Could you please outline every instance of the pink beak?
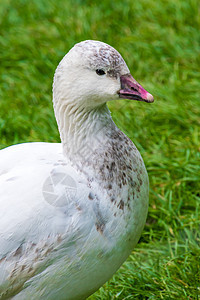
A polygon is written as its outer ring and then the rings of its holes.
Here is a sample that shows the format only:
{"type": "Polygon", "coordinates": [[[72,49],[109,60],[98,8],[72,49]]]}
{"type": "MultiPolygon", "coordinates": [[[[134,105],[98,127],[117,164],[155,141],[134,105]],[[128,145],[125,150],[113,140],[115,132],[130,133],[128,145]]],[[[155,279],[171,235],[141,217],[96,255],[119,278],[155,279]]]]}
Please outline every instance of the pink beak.
{"type": "Polygon", "coordinates": [[[154,102],[154,100],[153,96],[149,93],[133,78],[131,74],[128,74],[120,76],[121,88],[118,92],[120,98],[129,99],[147,102],[150,103],[154,102]]]}

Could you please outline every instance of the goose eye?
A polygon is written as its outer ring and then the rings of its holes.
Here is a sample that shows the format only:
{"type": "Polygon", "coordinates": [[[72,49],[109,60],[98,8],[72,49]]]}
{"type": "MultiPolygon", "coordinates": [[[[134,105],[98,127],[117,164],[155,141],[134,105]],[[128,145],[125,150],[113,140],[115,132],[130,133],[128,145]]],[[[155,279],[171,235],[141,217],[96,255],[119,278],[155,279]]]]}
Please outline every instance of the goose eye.
{"type": "Polygon", "coordinates": [[[96,72],[99,76],[100,74],[100,76],[105,74],[105,71],[102,69],[97,69],[96,72]]]}

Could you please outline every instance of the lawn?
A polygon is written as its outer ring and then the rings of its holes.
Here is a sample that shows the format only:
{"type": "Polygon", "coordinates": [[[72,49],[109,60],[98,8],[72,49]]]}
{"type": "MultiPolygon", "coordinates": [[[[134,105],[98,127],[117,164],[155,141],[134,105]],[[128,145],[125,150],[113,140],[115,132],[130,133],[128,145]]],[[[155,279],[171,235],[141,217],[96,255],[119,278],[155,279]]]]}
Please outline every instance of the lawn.
{"type": "Polygon", "coordinates": [[[148,218],[140,241],[129,258],[109,282],[88,299],[92,300],[121,299],[200,299],[200,147],[200,2],[196,0],[147,0],[133,1],[129,0],[103,1],[76,0],[72,1],[54,0],[1,0],[0,5],[0,148],[23,142],[38,141],[59,142],[59,136],[51,102],[52,94],[51,90],[53,74],[58,63],[67,51],[77,42],[87,39],[95,39],[103,41],[115,47],[124,56],[133,76],[155,97],[155,102],[151,104],[125,100],[109,103],[113,118],[117,124],[134,142],[142,154],[148,171],[150,182],[150,204],[148,218]]]}

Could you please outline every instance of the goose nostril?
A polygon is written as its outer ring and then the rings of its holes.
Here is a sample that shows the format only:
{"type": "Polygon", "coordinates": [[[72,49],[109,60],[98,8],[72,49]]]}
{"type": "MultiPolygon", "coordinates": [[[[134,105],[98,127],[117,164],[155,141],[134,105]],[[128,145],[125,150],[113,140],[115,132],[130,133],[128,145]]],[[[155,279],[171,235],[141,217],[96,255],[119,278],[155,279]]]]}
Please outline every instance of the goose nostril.
{"type": "Polygon", "coordinates": [[[136,91],[134,92],[138,92],[138,90],[136,88],[132,87],[131,86],[131,90],[136,91]]]}

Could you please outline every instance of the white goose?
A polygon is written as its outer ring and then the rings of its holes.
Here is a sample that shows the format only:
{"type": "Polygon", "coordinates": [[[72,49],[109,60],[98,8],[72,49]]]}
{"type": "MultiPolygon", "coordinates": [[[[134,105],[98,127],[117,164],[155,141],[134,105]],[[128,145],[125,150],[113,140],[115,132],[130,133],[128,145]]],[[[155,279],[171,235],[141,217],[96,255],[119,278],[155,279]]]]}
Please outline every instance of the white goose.
{"type": "Polygon", "coordinates": [[[50,300],[85,299],[107,281],[126,259],[138,241],[146,219],[148,207],[148,176],[142,159],[134,144],[115,126],[105,102],[122,98],[150,102],[154,102],[153,97],[140,86],[130,74],[128,67],[119,53],[109,45],[96,41],[85,41],[75,45],[61,61],[55,73],[53,88],[53,104],[61,138],[61,144],[41,143],[29,143],[12,146],[0,151],[0,299],[26,300],[31,299],[50,300]]]}

